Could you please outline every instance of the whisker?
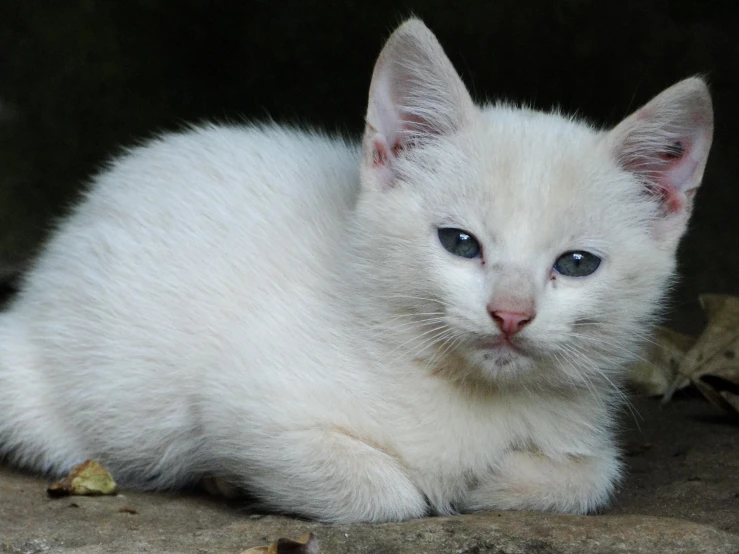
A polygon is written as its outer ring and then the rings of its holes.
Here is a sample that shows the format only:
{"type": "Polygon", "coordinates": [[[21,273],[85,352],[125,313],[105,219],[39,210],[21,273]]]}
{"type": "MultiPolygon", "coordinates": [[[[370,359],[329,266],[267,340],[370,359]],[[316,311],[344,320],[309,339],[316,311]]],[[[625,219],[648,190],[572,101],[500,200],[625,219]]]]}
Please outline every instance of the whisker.
{"type": "MultiPolygon", "coordinates": [[[[620,344],[609,342],[599,338],[590,336],[570,333],[572,334],[567,335],[571,338],[604,344],[618,351],[624,351],[624,344],[620,344]]],[[[629,358],[633,358],[635,361],[639,361],[648,365],[655,369],[662,371],[661,367],[657,366],[648,359],[634,352],[629,352],[629,358]]],[[[683,358],[686,356],[680,356],[683,358]]]]}
{"type": "Polygon", "coordinates": [[[638,429],[640,429],[639,420],[644,418],[638,412],[628,397],[621,388],[612,381],[603,370],[588,357],[586,353],[580,351],[576,345],[564,343],[560,346],[579,360],[585,368],[596,373],[606,381],[613,391],[627,407],[631,414],[636,424],[638,429]]]}
{"type": "Polygon", "coordinates": [[[441,324],[423,333],[414,336],[409,339],[401,344],[393,348],[388,354],[392,354],[399,349],[403,348],[406,345],[416,340],[423,338],[423,337],[435,332],[445,330],[447,325],[441,324]]]}

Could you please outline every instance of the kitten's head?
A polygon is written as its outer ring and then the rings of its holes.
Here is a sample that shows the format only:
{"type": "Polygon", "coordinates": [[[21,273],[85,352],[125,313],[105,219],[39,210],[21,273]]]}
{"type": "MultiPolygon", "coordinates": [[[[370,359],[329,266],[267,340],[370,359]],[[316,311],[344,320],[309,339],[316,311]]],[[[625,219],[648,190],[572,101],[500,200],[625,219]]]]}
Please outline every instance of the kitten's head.
{"type": "Polygon", "coordinates": [[[546,114],[504,106],[477,107],[432,33],[420,21],[410,20],[393,33],[374,68],[363,146],[362,191],[357,210],[356,240],[363,264],[361,282],[371,290],[371,302],[384,305],[374,322],[401,351],[456,379],[479,378],[495,382],[553,383],[587,387],[590,382],[614,377],[606,373],[632,355],[645,334],[675,265],[675,249],[689,219],[694,194],[700,184],[712,136],[712,104],[704,81],[694,78],[677,83],[607,133],[558,114],[546,114]]]}

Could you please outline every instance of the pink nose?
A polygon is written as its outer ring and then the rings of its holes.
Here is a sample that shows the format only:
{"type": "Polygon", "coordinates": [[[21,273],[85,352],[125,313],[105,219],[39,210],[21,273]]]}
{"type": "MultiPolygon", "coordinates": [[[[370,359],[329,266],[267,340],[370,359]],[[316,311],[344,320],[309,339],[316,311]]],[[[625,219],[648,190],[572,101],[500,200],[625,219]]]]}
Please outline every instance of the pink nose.
{"type": "Polygon", "coordinates": [[[525,313],[496,310],[490,312],[493,319],[500,330],[507,335],[513,335],[517,333],[534,319],[536,313],[532,312],[525,313]]]}

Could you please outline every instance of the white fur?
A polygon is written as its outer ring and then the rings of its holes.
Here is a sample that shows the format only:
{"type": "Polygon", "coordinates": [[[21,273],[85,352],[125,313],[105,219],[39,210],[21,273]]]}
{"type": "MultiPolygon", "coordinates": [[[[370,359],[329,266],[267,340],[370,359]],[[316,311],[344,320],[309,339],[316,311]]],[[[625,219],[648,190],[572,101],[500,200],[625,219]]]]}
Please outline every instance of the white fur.
{"type": "MultiPolygon", "coordinates": [[[[679,137],[710,137],[710,98],[698,78],[679,83],[610,134],[565,117],[502,106],[475,107],[432,34],[419,21],[409,21],[392,36],[376,67],[363,147],[315,133],[270,126],[205,126],[158,138],[121,156],[97,178],[83,201],[65,218],[30,272],[17,299],[0,318],[0,451],[16,464],[57,476],[88,457],[103,462],[123,486],[154,488],[181,486],[215,475],[253,492],[267,507],[330,521],[388,521],[436,513],[503,508],[587,512],[606,506],[621,471],[613,431],[623,364],[635,355],[673,270],[676,245],[689,215],[689,203],[674,215],[632,165],[634,144],[659,145],[665,126],[652,123],[680,98],[671,122],[688,130],[679,137]],[[521,355],[506,348],[481,349],[476,342],[500,336],[485,306],[494,295],[504,302],[524,299],[536,306],[536,317],[516,338],[521,355]],[[483,248],[483,259],[456,258],[439,244],[437,226],[459,227],[475,234],[483,248]],[[552,272],[554,261],[567,250],[588,250],[604,258],[598,271],[587,277],[566,277],[552,272]]],[[[684,172],[674,191],[692,190],[700,183],[707,145],[697,171],[684,172]]]]}

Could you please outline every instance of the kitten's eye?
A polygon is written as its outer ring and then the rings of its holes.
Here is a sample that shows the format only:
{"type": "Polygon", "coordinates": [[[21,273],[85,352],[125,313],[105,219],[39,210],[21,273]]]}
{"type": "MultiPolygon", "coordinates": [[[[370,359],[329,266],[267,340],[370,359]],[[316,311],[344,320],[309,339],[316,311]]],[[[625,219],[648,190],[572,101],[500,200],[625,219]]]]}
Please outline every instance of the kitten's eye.
{"type": "Polygon", "coordinates": [[[439,228],[438,233],[439,239],[442,245],[446,250],[455,255],[466,258],[475,258],[480,256],[481,252],[480,246],[476,238],[471,234],[463,230],[454,228],[439,228]]]}
{"type": "Polygon", "coordinates": [[[563,254],[557,259],[553,267],[556,271],[562,275],[573,277],[581,277],[589,275],[596,271],[600,264],[601,260],[597,255],[584,251],[571,251],[563,254]]]}

